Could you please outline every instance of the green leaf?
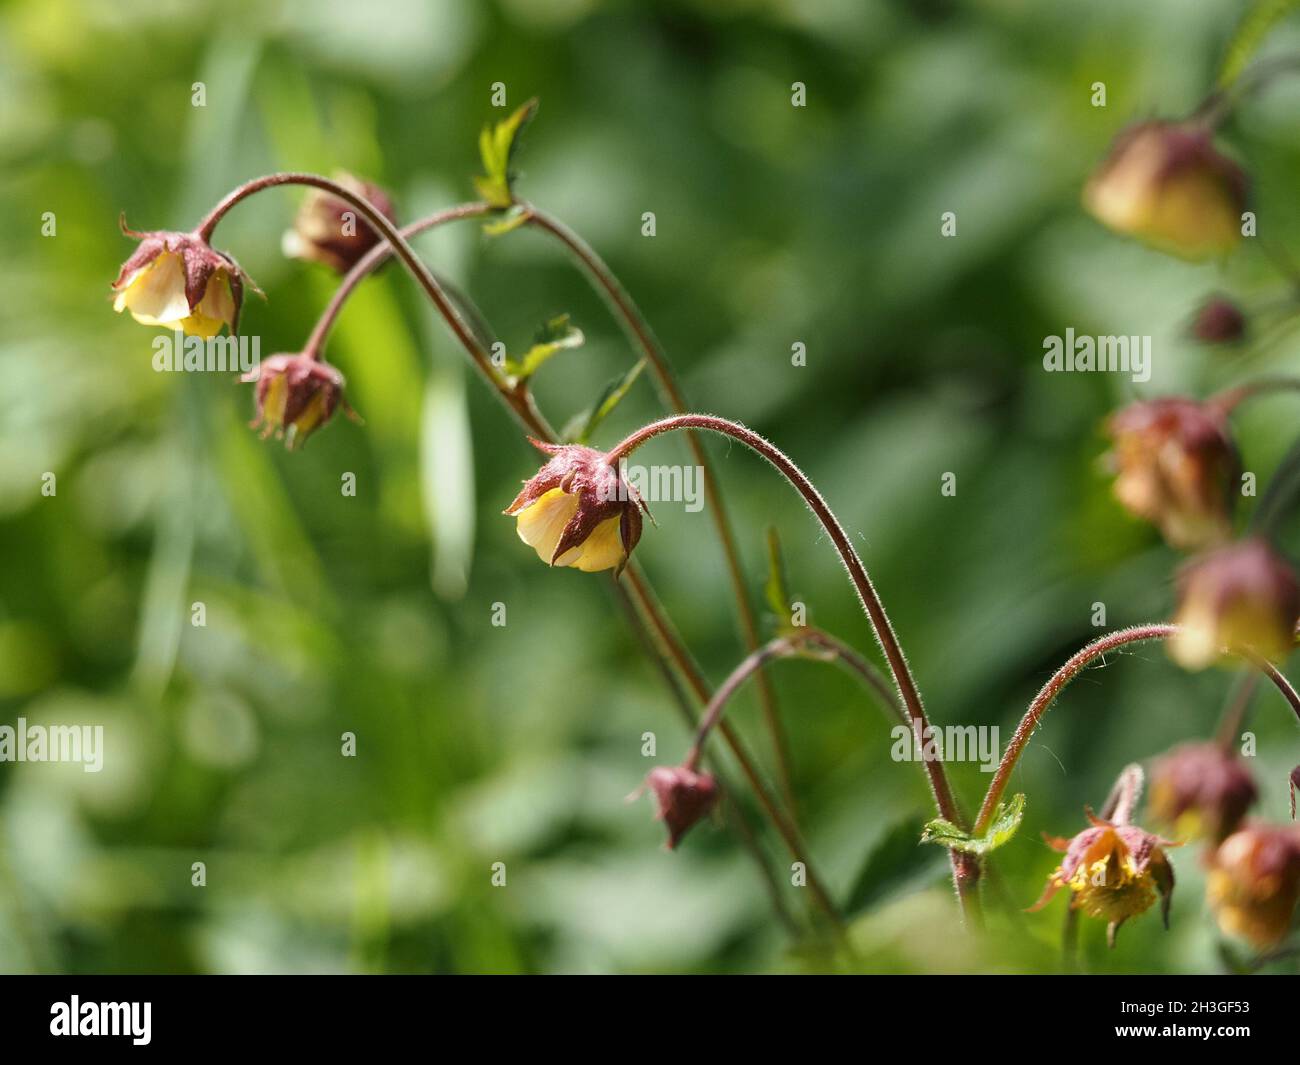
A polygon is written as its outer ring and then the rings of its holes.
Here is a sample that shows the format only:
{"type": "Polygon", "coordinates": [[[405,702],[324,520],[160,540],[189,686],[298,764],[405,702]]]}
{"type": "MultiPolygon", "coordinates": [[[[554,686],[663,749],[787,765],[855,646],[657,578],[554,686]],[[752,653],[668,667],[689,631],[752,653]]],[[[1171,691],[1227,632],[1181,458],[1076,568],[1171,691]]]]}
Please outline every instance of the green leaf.
{"type": "Polygon", "coordinates": [[[600,423],[617,405],[623,398],[644,369],[646,361],[643,357],[625,373],[613,379],[605,385],[596,403],[590,408],[572,418],[566,426],[562,436],[570,442],[586,443],[600,423]]]}
{"type": "Polygon", "coordinates": [[[791,598],[788,588],[778,532],[774,526],[768,526],[766,535],[768,555],[769,573],[765,588],[765,596],[770,608],[779,620],[779,628],[783,631],[791,627],[791,598]]]}
{"type": "Polygon", "coordinates": [[[520,361],[507,360],[505,364],[506,372],[521,380],[529,377],[557,352],[582,346],[585,338],[581,330],[571,324],[569,315],[563,314],[547,321],[535,335],[533,345],[520,361]]]}
{"type": "Polygon", "coordinates": [[[533,97],[501,122],[484,127],[479,138],[480,153],[485,173],[473,179],[480,195],[493,207],[502,209],[511,207],[514,202],[512,184],[516,175],[513,165],[522,132],[537,112],[538,100],[533,97]]]}
{"type": "Polygon", "coordinates": [[[926,824],[921,836],[921,842],[932,842],[963,853],[982,855],[1000,847],[1013,837],[1022,821],[1025,798],[1024,793],[1017,793],[1009,802],[999,804],[992,822],[983,836],[975,837],[942,818],[932,820],[926,824]]]}
{"type": "Polygon", "coordinates": [[[1275,25],[1300,4],[1300,0],[1257,0],[1254,4],[1244,13],[1225,51],[1225,56],[1217,84],[1220,89],[1225,89],[1237,80],[1275,25]]]}

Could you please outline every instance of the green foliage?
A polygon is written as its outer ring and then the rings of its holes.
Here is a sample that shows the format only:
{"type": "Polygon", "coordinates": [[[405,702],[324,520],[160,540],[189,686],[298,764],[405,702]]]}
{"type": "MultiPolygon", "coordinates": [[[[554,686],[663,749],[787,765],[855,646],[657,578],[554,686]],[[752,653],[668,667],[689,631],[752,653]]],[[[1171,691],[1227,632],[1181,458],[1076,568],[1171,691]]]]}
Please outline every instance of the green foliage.
{"type": "Polygon", "coordinates": [[[1242,16],[1226,48],[1218,82],[1220,88],[1228,88],[1239,78],[1269,34],[1280,21],[1300,6],[1300,0],[1255,0],[1242,16]]]}
{"type": "Polygon", "coordinates": [[[571,418],[561,435],[570,442],[588,443],[598,426],[621,402],[644,369],[646,360],[644,358],[633,364],[627,371],[609,380],[601,390],[595,404],[571,418]]]}
{"type": "Polygon", "coordinates": [[[1008,802],[1000,803],[988,828],[983,834],[977,837],[942,818],[933,819],[926,824],[921,836],[921,842],[935,843],[953,850],[974,855],[984,855],[1002,846],[1014,836],[1022,820],[1025,797],[1023,793],[1018,793],[1008,802]]]}
{"type": "Polygon", "coordinates": [[[581,330],[572,325],[568,314],[563,314],[547,321],[537,332],[530,348],[519,361],[507,359],[505,365],[506,372],[518,379],[525,380],[530,377],[553,356],[561,351],[579,348],[584,342],[584,335],[581,330]]]}
{"type": "Polygon", "coordinates": [[[513,182],[516,176],[514,161],[523,132],[538,110],[538,100],[534,98],[522,105],[504,120],[493,125],[485,126],[480,134],[479,145],[484,174],[475,178],[475,185],[482,197],[492,206],[503,209],[508,208],[514,203],[513,182]]]}

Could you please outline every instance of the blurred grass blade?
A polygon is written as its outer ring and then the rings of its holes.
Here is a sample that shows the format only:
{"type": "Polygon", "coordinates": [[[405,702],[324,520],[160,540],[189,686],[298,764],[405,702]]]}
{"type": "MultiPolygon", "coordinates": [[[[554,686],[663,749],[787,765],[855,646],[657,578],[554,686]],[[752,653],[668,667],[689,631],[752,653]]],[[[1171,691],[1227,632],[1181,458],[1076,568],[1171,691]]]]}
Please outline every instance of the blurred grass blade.
{"type": "Polygon", "coordinates": [[[563,438],[571,442],[584,443],[588,442],[595,430],[607,415],[613,411],[629,390],[644,369],[646,360],[642,358],[625,373],[613,379],[605,385],[596,403],[589,409],[575,416],[566,426],[562,434],[563,438]]]}
{"type": "Polygon", "coordinates": [[[1300,5],[1300,0],[1257,0],[1242,16],[1225,51],[1225,57],[1217,83],[1220,90],[1231,86],[1243,72],[1269,33],[1279,21],[1300,5]]]}

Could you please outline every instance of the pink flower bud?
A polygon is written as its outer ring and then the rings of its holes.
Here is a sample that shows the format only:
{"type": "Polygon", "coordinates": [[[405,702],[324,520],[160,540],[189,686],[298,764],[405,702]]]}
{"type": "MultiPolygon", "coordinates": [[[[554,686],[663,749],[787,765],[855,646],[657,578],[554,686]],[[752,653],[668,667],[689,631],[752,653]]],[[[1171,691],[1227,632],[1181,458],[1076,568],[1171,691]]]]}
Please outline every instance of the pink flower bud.
{"type": "Polygon", "coordinates": [[[570,566],[588,572],[612,569],[621,571],[642,533],[641,511],[649,512],[639,495],[598,450],[578,445],[552,445],[533,440],[534,446],[553,457],[529,481],[504,513],[516,516],[518,535],[550,566],[570,566]]]}
{"type": "Polygon", "coordinates": [[[344,379],[342,374],[332,366],[304,355],[277,354],[265,360],[242,380],[255,383],[256,416],[251,424],[254,428],[261,427],[263,439],[271,434],[285,437],[287,447],[291,449],[299,445],[314,431],[329,421],[340,404],[350,413],[343,397],[344,379]]]}
{"type": "Polygon", "coordinates": [[[1152,121],[1129,127],[1117,137],[1107,157],[1086,186],[1083,196],[1084,206],[1099,220],[1118,232],[1138,238],[1162,250],[1196,261],[1228,252],[1241,240],[1241,216],[1246,207],[1247,177],[1240,167],[1213,147],[1211,131],[1200,124],[1152,121]]]}
{"type": "Polygon", "coordinates": [[[1295,645],[1295,625],[1300,612],[1300,588],[1291,567],[1263,539],[1250,539],[1227,546],[1190,562],[1180,573],[1178,607],[1175,622],[1181,627],[1168,643],[1169,654],[1186,669],[1201,669],[1216,662],[1229,653],[1250,650],[1272,661],[1283,660],[1295,645]]]}
{"type": "Polygon", "coordinates": [[[1232,503],[1241,464],[1223,414],[1212,406],[1189,399],[1173,397],[1135,403],[1112,415],[1106,428],[1114,443],[1110,457],[1117,474],[1113,494],[1131,513],[1155,524],[1172,546],[1183,548],[1205,547],[1224,540],[1230,535],[1232,503]]]}
{"type": "MultiPolygon", "coordinates": [[[[290,257],[322,263],[343,275],[382,239],[351,204],[321,189],[313,188],[304,199],[295,219],[293,228],[285,232],[281,249],[290,257]]],[[[391,200],[381,187],[346,174],[338,174],[336,182],[367,200],[391,221],[396,221],[391,200]]]]}
{"type": "Polygon", "coordinates": [[[668,848],[673,850],[686,832],[712,810],[718,799],[718,786],[712,774],[697,772],[683,766],[659,766],[649,771],[644,786],[653,792],[657,807],[656,818],[663,821],[669,832],[668,848]]]}

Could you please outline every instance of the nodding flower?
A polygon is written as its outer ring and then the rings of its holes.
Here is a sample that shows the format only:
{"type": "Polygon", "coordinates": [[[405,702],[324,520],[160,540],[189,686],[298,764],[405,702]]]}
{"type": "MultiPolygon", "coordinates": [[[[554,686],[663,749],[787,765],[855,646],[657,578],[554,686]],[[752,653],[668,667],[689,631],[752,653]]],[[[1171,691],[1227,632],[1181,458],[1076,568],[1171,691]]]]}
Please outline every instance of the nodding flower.
{"type": "Polygon", "coordinates": [[[237,331],[245,284],[259,291],[231,256],[215,250],[197,234],[171,231],[134,232],[121,222],[122,233],[140,241],[136,251],[124,262],[112,287],[115,294],[114,308],[117,312],[128,311],[137,322],[205,338],[215,337],[224,325],[233,336],[237,331]]]}
{"type": "Polygon", "coordinates": [[[1214,742],[1193,742],[1177,746],[1154,762],[1151,771],[1149,807],[1154,818],[1173,827],[1178,835],[1185,838],[1201,835],[1217,843],[1235,831],[1259,794],[1252,776],[1243,760],[1214,742]]]}
{"type": "Polygon", "coordinates": [[[1044,837],[1049,846],[1065,855],[1059,866],[1050,874],[1043,894],[1029,910],[1034,912],[1046,906],[1060,889],[1068,888],[1071,894],[1070,907],[1090,917],[1107,921],[1108,942],[1113,946],[1118,929],[1125,921],[1146,911],[1160,896],[1166,928],[1175,875],[1163,849],[1176,845],[1129,824],[1115,824],[1096,817],[1088,811],[1089,827],[1070,839],[1044,837]]]}
{"type": "MultiPolygon", "coordinates": [[[[282,239],[282,250],[288,257],[322,263],[341,275],[345,274],[382,239],[350,204],[321,189],[313,188],[308,192],[295,218],[293,227],[285,232],[282,239]]],[[[379,186],[342,172],[334,180],[364,198],[391,221],[396,222],[391,198],[379,186]]]]}
{"type": "Polygon", "coordinates": [[[1289,933],[1300,889],[1300,830],[1293,826],[1279,826],[1258,823],[1248,825],[1231,835],[1220,844],[1213,855],[1207,880],[1207,894],[1219,925],[1226,934],[1238,936],[1262,949],[1276,945],[1289,933]]]}
{"type": "Polygon", "coordinates": [[[297,447],[313,432],[328,422],[340,405],[351,415],[343,395],[344,377],[337,369],[305,354],[277,354],[265,360],[241,380],[256,383],[255,396],[256,414],[251,426],[261,427],[263,438],[273,433],[284,438],[289,449],[297,447]]]}
{"type": "Polygon", "coordinates": [[[580,445],[553,445],[531,440],[538,449],[552,457],[526,484],[504,513],[516,516],[518,537],[535,550],[542,561],[552,566],[566,566],[589,572],[611,569],[621,572],[642,534],[642,511],[650,512],[638,493],[600,451],[580,445]]]}
{"type": "Polygon", "coordinates": [[[699,772],[684,766],[657,766],[649,772],[643,786],[629,798],[634,799],[648,789],[654,795],[656,803],[656,819],[662,820],[669,833],[667,849],[674,849],[687,831],[706,816],[716,804],[719,793],[716,780],[711,774],[699,772]]]}
{"type": "Polygon", "coordinates": [[[1241,463],[1223,414],[1211,405],[1184,398],[1173,397],[1135,403],[1113,414],[1106,425],[1114,446],[1109,458],[1116,473],[1114,495],[1129,512],[1156,525],[1172,547],[1201,549],[1225,541],[1231,534],[1232,505],[1241,463]]]}
{"type": "Polygon", "coordinates": [[[1249,651],[1273,661],[1282,661],[1294,647],[1296,622],[1300,612],[1300,586],[1291,567],[1263,539],[1253,538],[1223,547],[1186,565],[1179,576],[1179,598],[1176,619],[1180,629],[1168,642],[1169,655],[1184,668],[1198,670],[1219,661],[1232,652],[1249,651]]]}
{"type": "Polygon", "coordinates": [[[1149,121],[1125,128],[1115,140],[1108,155],[1085,186],[1083,206],[1100,221],[1117,232],[1137,238],[1161,250],[1195,261],[1230,252],[1242,237],[1242,215],[1246,207],[1248,180],[1242,168],[1214,147],[1210,128],[1193,122],[1149,121]]]}

